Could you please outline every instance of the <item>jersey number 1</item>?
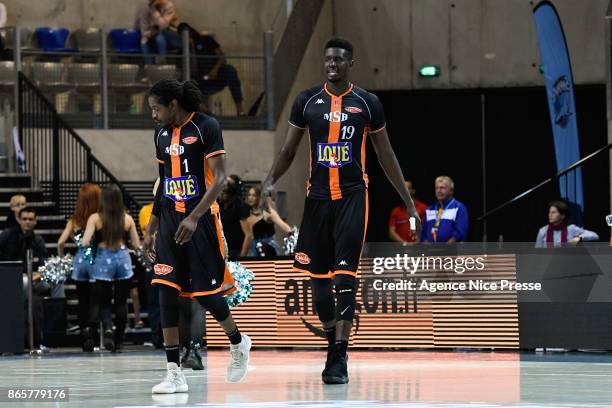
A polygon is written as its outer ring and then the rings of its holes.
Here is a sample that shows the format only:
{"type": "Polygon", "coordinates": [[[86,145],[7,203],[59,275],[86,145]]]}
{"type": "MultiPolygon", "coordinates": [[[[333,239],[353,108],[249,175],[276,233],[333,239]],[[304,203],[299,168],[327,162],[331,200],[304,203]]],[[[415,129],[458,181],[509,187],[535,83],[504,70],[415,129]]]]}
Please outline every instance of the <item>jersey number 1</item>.
{"type": "Polygon", "coordinates": [[[188,163],[187,159],[185,159],[184,158],[183,163],[185,167],[185,172],[187,173],[189,172],[188,163]]]}

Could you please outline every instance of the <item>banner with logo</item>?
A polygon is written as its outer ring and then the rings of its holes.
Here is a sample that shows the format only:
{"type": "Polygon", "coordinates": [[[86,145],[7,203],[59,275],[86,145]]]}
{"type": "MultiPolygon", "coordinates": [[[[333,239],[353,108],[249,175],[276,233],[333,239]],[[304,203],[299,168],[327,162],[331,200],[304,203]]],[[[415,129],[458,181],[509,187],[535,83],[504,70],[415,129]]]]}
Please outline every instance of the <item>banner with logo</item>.
{"type": "MultiPolygon", "coordinates": [[[[573,89],[573,78],[567,45],[565,37],[559,17],[552,3],[548,1],[543,1],[534,8],[534,16],[548,98],[549,110],[554,140],[557,167],[558,171],[574,163],[580,159],[580,155],[575,104],[573,89]]],[[[579,168],[561,177],[559,181],[561,196],[572,204],[575,223],[582,225],[582,212],[584,208],[583,190],[581,169],[579,168]]]]}

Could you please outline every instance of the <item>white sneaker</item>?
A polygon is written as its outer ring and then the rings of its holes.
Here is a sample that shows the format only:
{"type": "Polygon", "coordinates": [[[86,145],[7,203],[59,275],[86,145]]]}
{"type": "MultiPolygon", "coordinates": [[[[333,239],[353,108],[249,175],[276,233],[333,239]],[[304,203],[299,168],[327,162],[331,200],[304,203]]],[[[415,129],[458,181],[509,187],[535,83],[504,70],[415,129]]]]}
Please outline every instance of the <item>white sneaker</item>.
{"type": "Polygon", "coordinates": [[[167,374],[165,378],[161,383],[157,385],[152,388],[152,394],[170,394],[180,392],[188,392],[188,386],[184,375],[178,366],[174,363],[167,363],[167,374]]]}
{"type": "Polygon", "coordinates": [[[242,334],[241,337],[241,343],[234,345],[230,345],[230,362],[227,368],[227,382],[232,383],[237,383],[242,381],[246,376],[248,368],[249,356],[252,342],[249,336],[242,334]]]}

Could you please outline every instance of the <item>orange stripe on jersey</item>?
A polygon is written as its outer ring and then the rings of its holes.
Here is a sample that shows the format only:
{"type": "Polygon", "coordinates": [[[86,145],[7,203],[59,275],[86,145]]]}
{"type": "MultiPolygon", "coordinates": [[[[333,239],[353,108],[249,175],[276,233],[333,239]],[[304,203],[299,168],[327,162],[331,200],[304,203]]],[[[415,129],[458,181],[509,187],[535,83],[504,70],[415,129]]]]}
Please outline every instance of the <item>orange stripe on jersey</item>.
{"type": "MultiPolygon", "coordinates": [[[[204,167],[205,183],[207,191],[208,191],[214,180],[214,176],[208,165],[208,160],[204,160],[204,167]]],[[[219,207],[217,202],[215,199],[211,205],[210,210],[211,208],[211,213],[215,215],[219,213],[219,207]]]]}
{"type": "MultiPolygon", "coordinates": [[[[337,200],[342,198],[339,169],[337,168],[329,168],[329,181],[331,200],[337,200]]],[[[352,91],[353,85],[351,84],[348,90],[338,96],[331,94],[327,88],[327,83],[323,86],[325,90],[331,98],[330,118],[337,117],[334,113],[340,113],[342,108],[342,97],[352,91]]],[[[327,143],[334,143],[338,142],[340,133],[341,123],[340,121],[336,122],[330,120],[327,143]]]]}
{"type": "MultiPolygon", "coordinates": [[[[174,128],[172,134],[171,145],[180,145],[181,140],[180,139],[181,130],[184,125],[190,122],[195,113],[191,113],[185,122],[178,127],[174,128]]],[[[179,177],[181,176],[181,163],[179,155],[170,155],[171,159],[172,174],[172,178],[179,177]]],[[[182,213],[185,213],[186,209],[184,202],[175,202],[175,210],[182,213]]]]}
{"type": "Polygon", "coordinates": [[[366,140],[369,133],[369,128],[366,126],[364,129],[364,133],[362,138],[361,155],[361,162],[363,177],[363,179],[365,183],[367,189],[368,185],[369,180],[366,171],[366,150],[367,140],[366,140]]]}

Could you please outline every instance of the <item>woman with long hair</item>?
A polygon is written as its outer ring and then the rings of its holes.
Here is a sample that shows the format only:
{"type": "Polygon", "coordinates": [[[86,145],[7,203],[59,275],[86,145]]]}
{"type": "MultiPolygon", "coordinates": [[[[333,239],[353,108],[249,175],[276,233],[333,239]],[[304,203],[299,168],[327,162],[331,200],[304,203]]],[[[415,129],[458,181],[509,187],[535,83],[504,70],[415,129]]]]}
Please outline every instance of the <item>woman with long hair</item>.
{"type": "Polygon", "coordinates": [[[89,245],[94,236],[97,252],[93,269],[95,302],[91,310],[91,320],[103,322],[103,343],[105,348],[110,351],[115,351],[122,346],[127,319],[127,299],[129,291],[129,280],[133,275],[132,264],[126,245],[128,238],[134,248],[140,247],[140,242],[135,223],[131,216],[126,213],[121,191],[117,185],[111,184],[102,188],[100,211],[93,214],[89,217],[82,242],[84,246],[89,245]],[[113,327],[111,300],[114,300],[115,324],[115,331],[113,327]]]}
{"type": "Polygon", "coordinates": [[[564,246],[570,244],[575,245],[582,241],[595,241],[599,239],[598,234],[569,223],[569,207],[567,203],[563,201],[551,201],[548,206],[548,224],[541,228],[538,233],[536,240],[536,247],[553,247],[564,246]]]}
{"type": "Polygon", "coordinates": [[[92,295],[91,290],[92,284],[95,280],[93,277],[93,267],[85,257],[87,248],[80,243],[89,217],[99,210],[101,190],[97,184],[91,183],[82,184],[79,190],[75,211],[68,221],[57,243],[58,256],[63,256],[65,245],[68,239],[71,238],[77,242],[78,248],[73,260],[73,271],[71,277],[76,283],[77,294],[78,298],[78,314],[79,326],[81,331],[83,351],[93,351],[94,343],[90,333],[92,328],[88,326],[89,318],[90,303],[92,295]]]}
{"type": "Polygon", "coordinates": [[[250,208],[250,215],[246,219],[241,221],[245,236],[241,252],[241,256],[260,256],[258,245],[267,256],[279,255],[280,251],[280,246],[274,238],[275,230],[275,226],[279,227],[283,233],[288,234],[291,232],[291,227],[283,220],[275,209],[272,200],[268,197],[266,205],[263,210],[260,204],[261,186],[257,185],[249,189],[246,199],[246,203],[250,208]]]}
{"type": "Polygon", "coordinates": [[[155,132],[156,155],[161,183],[156,198],[153,214],[148,224],[144,247],[147,252],[152,250],[154,233],[159,229],[156,239],[156,261],[152,283],[159,288],[160,314],[167,360],[165,380],[152,388],[152,393],[188,392],[186,379],[180,368],[179,307],[179,295],[194,298],[218,321],[230,341],[230,362],[227,368],[227,382],[241,382],[247,373],[251,340],[247,335],[242,334],[234,322],[227,303],[223,296],[236,290],[235,282],[224,260],[225,252],[222,240],[222,230],[216,201],[226,182],[225,163],[225,152],[220,126],[214,118],[198,112],[203,97],[193,81],[180,82],[169,78],[156,83],[150,90],[148,100],[153,119],[158,125],[155,132]]]}

